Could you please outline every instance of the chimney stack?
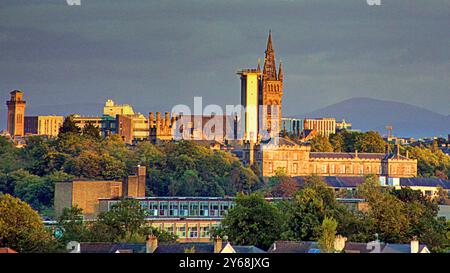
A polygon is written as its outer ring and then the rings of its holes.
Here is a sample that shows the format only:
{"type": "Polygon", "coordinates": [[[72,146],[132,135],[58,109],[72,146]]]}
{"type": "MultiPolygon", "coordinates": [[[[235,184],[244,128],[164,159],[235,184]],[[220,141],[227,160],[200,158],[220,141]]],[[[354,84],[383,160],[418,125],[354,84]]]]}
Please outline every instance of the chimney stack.
{"type": "Polygon", "coordinates": [[[146,244],[146,253],[154,253],[154,252],[158,247],[158,241],[157,237],[152,234],[147,237],[146,244]]]}
{"type": "Polygon", "coordinates": [[[355,150],[355,158],[358,158],[358,150],[355,150]]]}
{"type": "Polygon", "coordinates": [[[419,242],[417,238],[418,237],[413,237],[413,238],[410,243],[411,254],[412,253],[418,253],[419,251],[419,242]]]}
{"type": "Polygon", "coordinates": [[[214,253],[220,253],[222,249],[222,238],[220,236],[216,236],[216,238],[214,240],[214,253]]]}
{"type": "Polygon", "coordinates": [[[336,252],[342,252],[344,250],[347,239],[347,238],[340,235],[338,235],[335,237],[334,248],[336,252]]]}

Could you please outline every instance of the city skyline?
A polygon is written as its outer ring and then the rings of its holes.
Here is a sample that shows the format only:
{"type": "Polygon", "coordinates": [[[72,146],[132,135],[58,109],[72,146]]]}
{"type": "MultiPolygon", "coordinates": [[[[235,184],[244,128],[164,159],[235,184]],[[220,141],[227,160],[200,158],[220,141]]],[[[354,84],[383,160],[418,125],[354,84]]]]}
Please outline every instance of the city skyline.
{"type": "Polygon", "coordinates": [[[113,1],[85,2],[79,7],[69,7],[62,1],[43,1],[31,4],[26,1],[5,1],[0,10],[2,40],[0,62],[0,71],[4,77],[0,84],[2,101],[6,99],[12,89],[22,89],[26,94],[26,100],[34,102],[29,106],[59,105],[69,103],[102,103],[108,98],[141,107],[166,109],[180,103],[191,105],[194,96],[203,96],[205,103],[236,104],[239,100],[239,81],[234,73],[237,69],[257,63],[258,58],[263,58],[264,43],[268,30],[272,29],[278,53],[277,60],[282,60],[286,74],[284,110],[287,116],[302,114],[353,97],[369,97],[385,100],[399,101],[423,107],[448,116],[449,97],[447,72],[450,63],[446,45],[450,37],[445,27],[450,6],[440,1],[424,4],[415,1],[408,3],[385,3],[380,7],[370,7],[364,1],[355,1],[343,3],[323,3],[279,1],[265,1],[254,7],[257,12],[249,14],[243,12],[254,3],[244,2],[221,3],[204,5],[197,1],[175,5],[171,2],[160,3],[134,2],[126,7],[113,1]],[[234,20],[224,20],[226,16],[233,16],[234,20]],[[21,17],[20,22],[10,16],[21,17]]]}

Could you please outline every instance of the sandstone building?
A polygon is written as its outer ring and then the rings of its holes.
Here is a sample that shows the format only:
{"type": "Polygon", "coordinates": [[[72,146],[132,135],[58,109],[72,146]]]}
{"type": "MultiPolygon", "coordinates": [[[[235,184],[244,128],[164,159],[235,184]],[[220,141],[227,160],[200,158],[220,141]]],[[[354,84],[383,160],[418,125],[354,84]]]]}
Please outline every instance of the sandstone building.
{"type": "Polygon", "coordinates": [[[309,145],[299,145],[286,139],[281,139],[280,145],[266,144],[253,145],[250,143],[246,143],[244,154],[244,159],[247,163],[251,163],[251,160],[258,163],[261,168],[262,177],[270,177],[275,175],[279,171],[291,176],[306,176],[314,174],[321,176],[365,176],[370,174],[374,174],[379,176],[398,177],[417,177],[417,160],[410,159],[406,156],[402,156],[398,152],[386,154],[382,153],[343,153],[333,153],[311,152],[309,145]]]}
{"type": "Polygon", "coordinates": [[[25,135],[37,135],[53,137],[58,137],[59,130],[62,125],[64,120],[64,116],[25,116],[25,135]]]}
{"type": "Polygon", "coordinates": [[[15,90],[9,93],[11,94],[10,100],[6,102],[8,110],[7,126],[7,130],[12,137],[19,136],[24,136],[24,126],[25,122],[24,121],[25,115],[26,101],[23,100],[23,92],[19,90],[15,90]]]}
{"type": "Polygon", "coordinates": [[[69,208],[76,206],[83,210],[83,214],[86,219],[91,219],[96,217],[99,212],[99,199],[104,198],[140,197],[145,197],[146,179],[146,168],[142,166],[137,166],[135,169],[135,174],[124,178],[121,180],[107,180],[103,181],[91,180],[76,180],[64,182],[57,182],[55,185],[55,194],[54,203],[55,211],[57,216],[61,215],[64,208],[69,208]]]}

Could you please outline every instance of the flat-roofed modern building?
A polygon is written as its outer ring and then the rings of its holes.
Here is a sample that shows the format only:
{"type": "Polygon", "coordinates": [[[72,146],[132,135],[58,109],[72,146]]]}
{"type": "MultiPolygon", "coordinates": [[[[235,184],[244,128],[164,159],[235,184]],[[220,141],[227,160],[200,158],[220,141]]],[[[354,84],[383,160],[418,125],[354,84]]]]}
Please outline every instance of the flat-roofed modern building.
{"type": "Polygon", "coordinates": [[[64,120],[64,116],[25,116],[25,135],[37,135],[53,137],[57,137],[59,133],[59,130],[62,125],[64,120]]]}

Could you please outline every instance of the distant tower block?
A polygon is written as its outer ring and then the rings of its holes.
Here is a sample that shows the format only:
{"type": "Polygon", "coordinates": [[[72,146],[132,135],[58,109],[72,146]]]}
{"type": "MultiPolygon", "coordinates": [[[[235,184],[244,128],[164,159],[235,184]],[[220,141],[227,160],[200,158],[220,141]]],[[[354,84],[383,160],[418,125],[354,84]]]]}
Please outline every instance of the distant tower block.
{"type": "Polygon", "coordinates": [[[23,91],[15,90],[10,93],[11,97],[9,101],[7,101],[8,113],[7,125],[7,129],[11,136],[24,136],[24,119],[25,113],[26,103],[23,99],[23,91]]]}
{"type": "Polygon", "coordinates": [[[388,125],[385,127],[387,131],[387,138],[389,141],[392,137],[392,133],[393,127],[392,125],[388,125]]]}
{"type": "Polygon", "coordinates": [[[259,98],[258,94],[260,89],[261,73],[259,69],[244,69],[236,73],[241,76],[241,103],[244,108],[245,106],[245,111],[243,114],[242,119],[244,122],[244,140],[256,142],[258,137],[258,114],[259,98]]]}

